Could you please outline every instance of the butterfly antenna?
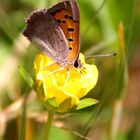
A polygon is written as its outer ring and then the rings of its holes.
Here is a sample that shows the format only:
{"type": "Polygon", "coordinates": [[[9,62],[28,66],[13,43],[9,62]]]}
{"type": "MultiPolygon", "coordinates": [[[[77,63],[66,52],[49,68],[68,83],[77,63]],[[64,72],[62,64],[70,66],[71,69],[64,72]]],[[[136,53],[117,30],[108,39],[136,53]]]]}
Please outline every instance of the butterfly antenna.
{"type": "Polygon", "coordinates": [[[106,57],[115,56],[118,54],[116,53],[113,53],[109,54],[99,54],[91,56],[86,56],[87,59],[94,58],[106,57]]]}

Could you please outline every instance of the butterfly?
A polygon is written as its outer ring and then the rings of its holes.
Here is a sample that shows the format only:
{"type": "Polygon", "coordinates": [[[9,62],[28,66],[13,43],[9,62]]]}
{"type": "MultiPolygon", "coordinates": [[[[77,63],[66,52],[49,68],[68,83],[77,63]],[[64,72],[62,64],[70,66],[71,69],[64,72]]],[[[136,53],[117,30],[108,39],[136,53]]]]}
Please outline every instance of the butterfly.
{"type": "Polygon", "coordinates": [[[79,58],[78,60],[80,47],[79,28],[80,20],[79,9],[78,5],[76,1],[77,0],[66,0],[64,1],[59,3],[55,5],[48,9],[44,9],[35,11],[26,19],[27,27],[24,29],[23,34],[26,37],[32,42],[34,42],[38,45],[35,46],[44,54],[48,56],[54,60],[62,66],[66,66],[67,67],[71,65],[72,65],[77,68],[81,66],[79,58]]]}

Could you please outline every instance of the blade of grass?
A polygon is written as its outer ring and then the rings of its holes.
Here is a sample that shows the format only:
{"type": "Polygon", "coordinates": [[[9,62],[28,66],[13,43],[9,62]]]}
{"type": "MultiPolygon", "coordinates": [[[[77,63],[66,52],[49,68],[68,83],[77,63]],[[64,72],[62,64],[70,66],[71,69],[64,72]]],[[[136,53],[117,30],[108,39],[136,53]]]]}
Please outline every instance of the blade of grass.
{"type": "Polygon", "coordinates": [[[25,136],[26,124],[26,104],[24,99],[23,108],[21,122],[21,126],[19,134],[19,140],[25,140],[25,136]]]}

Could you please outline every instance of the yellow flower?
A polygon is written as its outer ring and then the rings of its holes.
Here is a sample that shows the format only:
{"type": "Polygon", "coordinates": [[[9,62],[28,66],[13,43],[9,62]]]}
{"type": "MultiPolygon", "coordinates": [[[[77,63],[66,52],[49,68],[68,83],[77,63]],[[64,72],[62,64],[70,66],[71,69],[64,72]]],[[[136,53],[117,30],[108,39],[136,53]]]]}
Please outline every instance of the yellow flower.
{"type": "Polygon", "coordinates": [[[79,59],[80,59],[82,64],[82,68],[76,68],[73,66],[69,66],[68,68],[64,67],[64,68],[57,63],[56,63],[50,58],[45,55],[41,54],[37,54],[37,55],[34,62],[34,66],[36,78],[37,87],[36,89],[38,98],[40,100],[48,105],[52,106],[56,111],[61,112],[65,112],[69,110],[75,109],[78,105],[80,101],[80,99],[86,95],[96,84],[98,77],[98,71],[95,65],[90,65],[85,63],[85,59],[83,54],[80,54],[79,59]]]}

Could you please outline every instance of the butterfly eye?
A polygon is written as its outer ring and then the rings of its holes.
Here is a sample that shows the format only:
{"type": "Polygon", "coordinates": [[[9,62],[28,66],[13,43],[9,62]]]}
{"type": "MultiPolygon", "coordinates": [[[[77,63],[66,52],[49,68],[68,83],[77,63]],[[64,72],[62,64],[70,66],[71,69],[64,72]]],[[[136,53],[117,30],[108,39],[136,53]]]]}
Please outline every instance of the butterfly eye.
{"type": "Polygon", "coordinates": [[[77,59],[74,63],[74,67],[77,68],[78,68],[79,64],[77,59]]]}

